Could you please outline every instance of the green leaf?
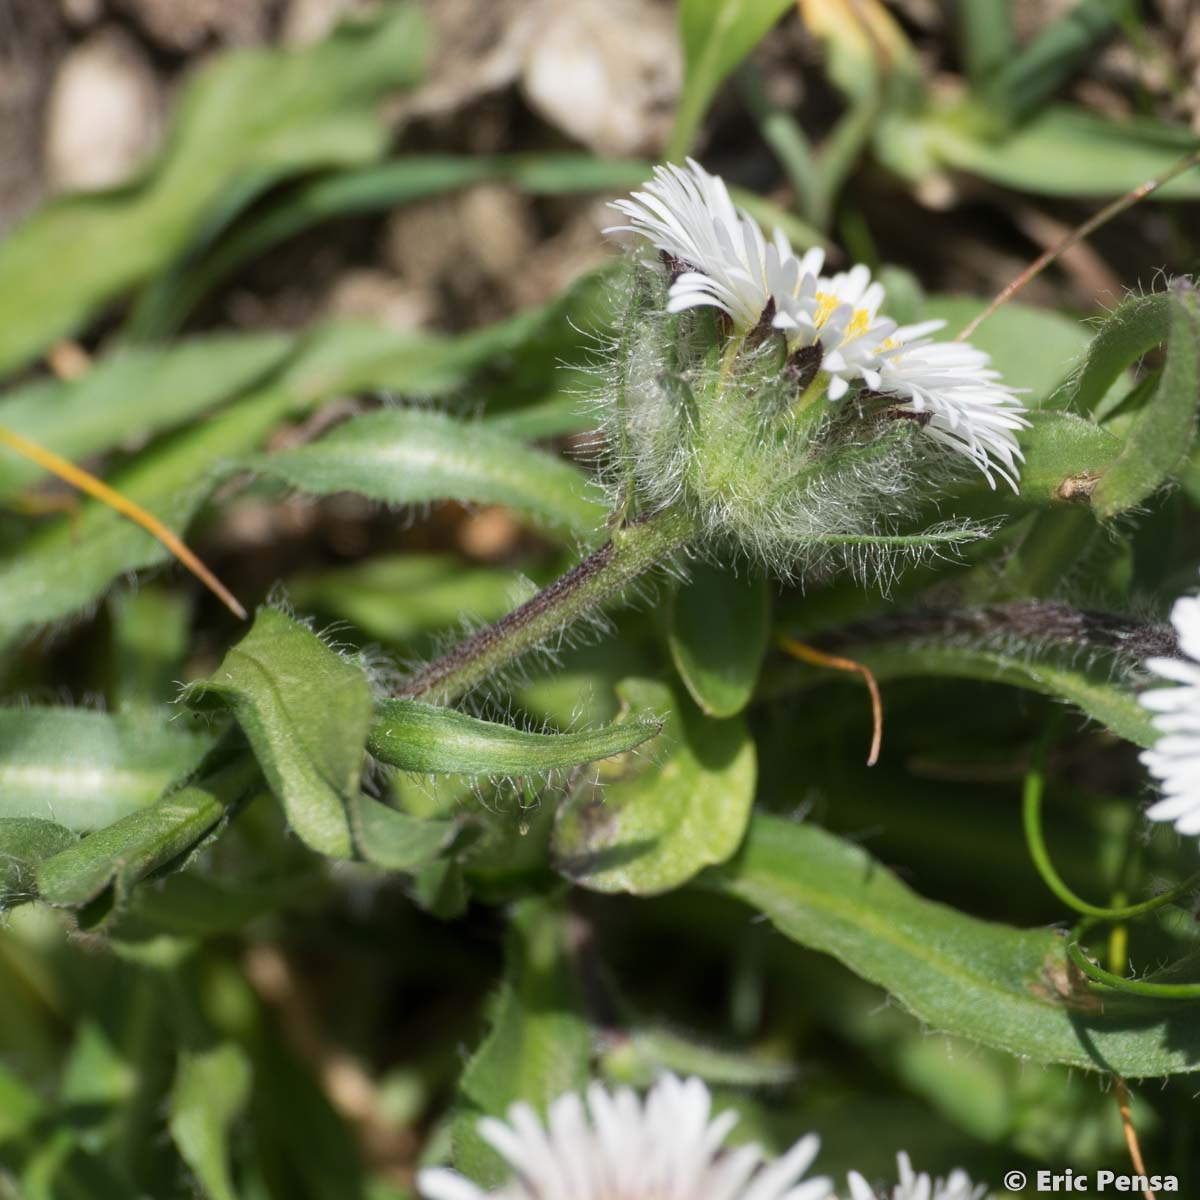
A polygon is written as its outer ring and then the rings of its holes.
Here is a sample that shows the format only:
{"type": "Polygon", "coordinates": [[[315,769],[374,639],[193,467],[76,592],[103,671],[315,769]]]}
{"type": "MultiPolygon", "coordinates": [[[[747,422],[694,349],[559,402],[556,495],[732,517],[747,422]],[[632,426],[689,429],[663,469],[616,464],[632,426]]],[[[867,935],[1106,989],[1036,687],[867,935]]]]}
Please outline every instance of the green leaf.
{"type": "Polygon", "coordinates": [[[114,715],[80,709],[32,708],[0,708],[0,816],[39,818],[55,822],[77,833],[98,829],[152,803],[170,783],[197,767],[211,739],[189,732],[179,723],[168,723],[162,712],[114,715]]]}
{"type": "Polygon", "coordinates": [[[39,895],[50,904],[74,907],[90,903],[112,888],[118,903],[139,880],[173,863],[180,863],[226,816],[230,809],[245,797],[258,776],[249,758],[236,761],[198,782],[166,796],[153,805],[129,815],[37,864],[35,875],[39,895]]]}
{"type": "Polygon", "coordinates": [[[427,820],[414,817],[360,794],[352,800],[350,806],[356,846],[364,859],[388,870],[409,872],[435,860],[453,841],[458,831],[458,823],[450,820],[427,820]]]}
{"type": "Polygon", "coordinates": [[[1168,340],[1170,331],[1172,304],[1170,295],[1165,291],[1129,297],[1108,314],[1088,346],[1078,371],[1067,377],[1047,402],[1047,408],[1062,408],[1104,419],[1113,400],[1124,395],[1129,385],[1117,388],[1126,370],[1152,349],[1168,340]]]}
{"type": "Polygon", "coordinates": [[[0,245],[0,374],[20,366],[50,342],[87,322],[106,303],[149,277],[186,246],[200,227],[227,218],[270,183],[324,166],[362,163],[383,151],[388,133],[375,111],[376,101],[387,89],[411,82],[419,71],[425,47],[424,23],[415,7],[395,5],[382,10],[374,20],[345,24],[325,42],[299,50],[254,49],[223,55],[193,80],[179,103],[174,129],[163,154],[138,182],[116,191],[63,197],[33,215],[0,245]]]}
{"type": "MultiPolygon", "coordinates": [[[[136,444],[161,431],[188,422],[221,402],[233,398],[281,364],[294,345],[291,338],[275,334],[223,334],[194,337],[167,347],[124,349],[101,358],[84,376],[71,382],[41,381],[20,387],[0,399],[0,424],[70,459],[81,459],[110,449],[136,444]]],[[[31,462],[8,452],[0,457],[0,497],[6,497],[44,477],[43,470],[31,462]]]]}
{"type": "MultiPolygon", "coordinates": [[[[1010,630],[993,638],[1001,644],[963,644],[962,638],[943,633],[925,639],[877,643],[852,641],[838,647],[838,652],[869,668],[879,682],[910,677],[960,678],[1003,683],[1066,700],[1118,735],[1141,746],[1150,746],[1156,738],[1148,712],[1139,704],[1135,695],[1115,679],[1111,657],[1086,646],[1055,642],[1052,637],[1022,639],[1010,630]]],[[[808,687],[829,681],[829,673],[797,664],[788,668],[787,681],[808,687]]]]}
{"type": "Polygon", "coordinates": [[[110,597],[108,608],[111,626],[110,683],[109,692],[113,706],[119,710],[145,708],[171,701],[176,697],[189,647],[193,614],[192,598],[189,594],[154,586],[120,589],[110,597]]]}
{"type": "Polygon", "coordinates": [[[1136,6],[1128,0],[1077,0],[1069,10],[1046,24],[1027,46],[1007,57],[983,90],[981,100],[993,122],[999,114],[1012,123],[1034,114],[1087,60],[1096,44],[1122,20],[1137,21],[1136,6]]]}
{"type": "Polygon", "coordinates": [[[1004,497],[1004,502],[1022,505],[1086,500],[1100,475],[1121,453],[1121,442],[1111,432],[1087,419],[1069,413],[1046,410],[1029,413],[1031,427],[1020,432],[1020,443],[1025,457],[1020,476],[1021,491],[1019,499],[1004,497]]]}
{"type": "Polygon", "coordinates": [[[385,700],[380,706],[368,740],[368,749],[378,760],[411,772],[498,776],[519,776],[575,767],[628,752],[660,733],[663,726],[655,721],[622,721],[595,730],[551,734],[523,731],[501,723],[482,720],[458,711],[409,700],[385,700]]]}
{"type": "Polygon", "coordinates": [[[591,1039],[589,1025],[581,1014],[576,981],[569,960],[568,929],[562,915],[544,901],[526,898],[516,906],[510,926],[505,984],[493,1002],[490,1031],[463,1071],[460,1083],[462,1109],[454,1128],[455,1166],[483,1184],[499,1183],[509,1172],[475,1132],[475,1123],[482,1114],[501,1116],[512,1102],[522,1100],[543,1113],[552,1101],[566,1091],[582,1090],[588,1082],[591,1039]]]}
{"type": "MultiPolygon", "coordinates": [[[[915,140],[925,152],[949,166],[1002,185],[1035,194],[1073,197],[1121,195],[1175,166],[1198,143],[1195,135],[1185,128],[1168,125],[1153,118],[1135,118],[1119,122],[1072,106],[1048,106],[998,141],[978,135],[958,112],[914,119],[897,114],[881,127],[879,146],[915,140]]],[[[1154,192],[1154,199],[1193,199],[1200,196],[1200,171],[1193,169],[1154,192]]]]}
{"type": "Polygon", "coordinates": [[[766,650],[769,632],[770,596],[766,578],[756,574],[740,576],[701,562],[691,568],[689,580],[674,593],[668,612],[668,642],[676,668],[693,699],[707,716],[730,717],[740,713],[750,700],[766,650]]]}
{"type": "Polygon", "coordinates": [[[723,81],[784,14],[792,0],[680,0],[680,28],[685,64],[684,84],[665,158],[679,163],[689,151],[712,98],[723,81]]]}
{"type": "Polygon", "coordinates": [[[971,82],[977,85],[986,79],[999,67],[1004,65],[1013,54],[1016,40],[1012,13],[1008,0],[973,0],[956,12],[963,59],[971,82]]]}
{"type": "Polygon", "coordinates": [[[184,1160],[195,1174],[209,1200],[238,1200],[230,1172],[229,1132],[246,1103],[250,1092],[251,1066],[244,1053],[233,1043],[224,1043],[207,1050],[181,1053],[170,1099],[169,1129],[174,1142],[184,1160]]]}
{"type": "Polygon", "coordinates": [[[33,875],[37,863],[65,849],[74,843],[76,837],[72,831],[52,821],[33,818],[0,817],[0,910],[36,896],[36,886],[33,875]]]}
{"type": "Polygon", "coordinates": [[[1195,293],[1179,288],[1172,295],[1167,360],[1153,394],[1136,415],[1118,457],[1105,469],[1092,494],[1092,506],[1101,518],[1110,518],[1140,503],[1184,465],[1195,437],[1197,401],[1200,396],[1200,321],[1195,293]]]}
{"type": "Polygon", "coordinates": [[[489,181],[502,181],[530,195],[557,195],[634,188],[650,175],[651,165],[637,161],[609,160],[576,153],[516,155],[409,155],[391,162],[347,169],[295,182],[237,224],[214,246],[203,244],[144,290],[124,332],[137,339],[160,338],[176,329],[201,298],[238,269],[267,250],[317,224],[353,214],[389,210],[418,200],[489,181]]]}
{"type": "Polygon", "coordinates": [[[369,638],[392,643],[407,643],[423,635],[457,628],[465,614],[472,620],[487,623],[500,618],[527,597],[528,584],[518,571],[473,566],[449,554],[408,554],[379,556],[313,575],[297,575],[289,584],[289,594],[298,608],[344,619],[369,638]]]}
{"type": "Polygon", "coordinates": [[[1102,1007],[1069,969],[1063,936],[1050,929],[1023,930],[975,918],[919,896],[860,848],[815,827],[760,814],[751,823],[743,852],[732,862],[701,877],[701,886],[739,899],[765,914],[785,936],[807,947],[832,955],[861,977],[881,985],[928,1028],[957,1035],[1035,1062],[1060,1063],[1137,1078],[1195,1071],[1200,1058],[1200,1030],[1184,1005],[1133,997],[1106,997],[1102,1007]]]}
{"type": "Polygon", "coordinates": [[[630,679],[617,689],[631,711],[663,713],[664,727],[652,758],[600,769],[599,779],[585,779],[559,809],[551,845],[557,869],[575,882],[594,891],[656,894],[680,886],[705,866],[722,861],[734,852],[743,835],[754,797],[756,766],[755,746],[740,718],[718,721],[700,714],[687,698],[652,680],[630,679]]]}
{"type": "Polygon", "coordinates": [[[557,457],[532,449],[476,423],[469,423],[430,411],[391,409],[352,418],[313,443],[251,459],[251,467],[309,493],[354,492],[391,504],[417,504],[449,499],[467,503],[504,504],[540,517],[551,525],[584,536],[593,536],[608,514],[603,494],[574,466],[557,457]]]}
{"type": "Polygon", "coordinates": [[[188,703],[210,696],[230,708],[251,745],[273,793],[283,806],[291,826],[308,847],[332,857],[351,857],[352,844],[346,804],[357,795],[372,707],[370,685],[361,667],[332,651],[315,633],[278,610],[260,607],[250,632],[229,650],[215,674],[188,687],[188,703]]]}

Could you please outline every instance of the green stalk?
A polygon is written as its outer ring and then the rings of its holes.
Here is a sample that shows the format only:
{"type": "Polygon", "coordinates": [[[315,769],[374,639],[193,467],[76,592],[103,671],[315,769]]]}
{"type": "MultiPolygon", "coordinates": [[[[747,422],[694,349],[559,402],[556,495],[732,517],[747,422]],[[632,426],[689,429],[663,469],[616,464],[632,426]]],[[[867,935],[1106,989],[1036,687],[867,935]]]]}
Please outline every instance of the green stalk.
{"type": "Polygon", "coordinates": [[[1200,873],[1192,875],[1179,884],[1143,902],[1122,907],[1104,907],[1092,904],[1076,895],[1065,883],[1052,864],[1043,837],[1041,826],[1041,807],[1043,787],[1043,761],[1055,728],[1053,723],[1035,753],[1034,759],[1026,775],[1023,799],[1023,821],[1028,848],[1036,868],[1047,886],[1064,904],[1095,921],[1122,921],[1150,913],[1195,890],[1200,883],[1200,873]]]}
{"type": "Polygon", "coordinates": [[[451,702],[619,594],[631,582],[661,562],[697,532],[692,519],[677,509],[667,509],[619,528],[607,542],[558,579],[509,614],[465,639],[442,657],[413,674],[397,691],[397,697],[439,703],[451,702]]]}
{"type": "Polygon", "coordinates": [[[1200,984],[1162,984],[1140,979],[1132,979],[1116,974],[1097,965],[1082,950],[1080,942],[1087,932],[1098,923],[1096,919],[1085,919],[1073,932],[1067,944],[1067,956],[1089,979],[1119,992],[1162,999],[1179,1000],[1200,1000],[1200,984]]]}

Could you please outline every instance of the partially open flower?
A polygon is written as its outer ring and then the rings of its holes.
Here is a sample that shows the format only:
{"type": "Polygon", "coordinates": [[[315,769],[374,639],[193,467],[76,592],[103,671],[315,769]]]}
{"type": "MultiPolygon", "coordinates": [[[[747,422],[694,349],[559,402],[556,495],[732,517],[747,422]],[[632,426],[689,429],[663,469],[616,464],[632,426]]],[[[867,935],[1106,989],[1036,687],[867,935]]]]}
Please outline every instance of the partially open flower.
{"type": "Polygon", "coordinates": [[[1173,685],[1147,690],[1140,698],[1142,705],[1155,714],[1153,723],[1160,735],[1152,748],[1141,753],[1141,761],[1160,782],[1164,797],[1149,808],[1146,815],[1152,820],[1173,822],[1178,832],[1188,836],[1200,835],[1200,597],[1191,596],[1178,599],[1172,609],[1171,620],[1177,634],[1184,658],[1150,658],[1145,665],[1152,672],[1173,685]]]}
{"type": "Polygon", "coordinates": [[[945,1179],[933,1179],[926,1173],[915,1173],[908,1155],[902,1151],[897,1157],[900,1180],[891,1191],[876,1192],[858,1172],[850,1172],[848,1179],[851,1191],[851,1200],[877,1200],[880,1196],[887,1200],[981,1200],[987,1193],[986,1185],[973,1183],[964,1170],[956,1169],[945,1179]]]}
{"type": "Polygon", "coordinates": [[[814,1134],[801,1139],[786,1154],[768,1164],[753,1144],[727,1150],[724,1143],[737,1117],[731,1110],[712,1117],[710,1091],[697,1077],[684,1081],[666,1074],[642,1101],[627,1087],[611,1093],[596,1082],[588,1088],[585,1100],[572,1092],[551,1103],[545,1126],[526,1103],[511,1106],[507,1123],[489,1117],[479,1121],[479,1133],[510,1165],[515,1178],[498,1190],[489,1193],[450,1169],[425,1169],[418,1175],[418,1189],[425,1200],[568,1200],[825,1200],[833,1195],[830,1179],[822,1177],[802,1180],[820,1145],[814,1134]]]}
{"type": "Polygon", "coordinates": [[[636,232],[685,268],[671,284],[668,308],[673,312],[701,306],[714,306],[729,315],[737,332],[745,334],[758,323],[773,293],[788,291],[798,283],[799,263],[786,237],[778,231],[773,242],[767,242],[757,222],[734,206],[723,181],[689,158],[687,170],[672,164],[655,168],[654,178],[630,198],[611,205],[631,221],[606,232],[636,232]]]}
{"type": "Polygon", "coordinates": [[[1030,425],[1013,389],[1000,382],[1000,373],[991,368],[989,355],[964,342],[935,342],[924,335],[940,329],[945,322],[933,321],[897,329],[882,350],[875,391],[903,398],[899,410],[927,416],[925,433],[975,464],[994,488],[993,471],[1005,479],[1016,493],[1019,489],[1019,460],[1023,458],[1015,432],[1030,425]]]}

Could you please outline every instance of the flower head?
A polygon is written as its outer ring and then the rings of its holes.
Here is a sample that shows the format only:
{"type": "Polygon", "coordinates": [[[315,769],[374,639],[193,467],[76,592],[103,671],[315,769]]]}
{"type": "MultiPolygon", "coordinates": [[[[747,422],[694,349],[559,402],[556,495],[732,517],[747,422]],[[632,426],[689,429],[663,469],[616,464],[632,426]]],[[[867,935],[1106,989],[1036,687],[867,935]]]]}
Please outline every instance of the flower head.
{"type": "Polygon", "coordinates": [[[687,268],[671,284],[668,308],[672,313],[699,306],[714,306],[729,315],[737,332],[746,333],[758,323],[772,295],[789,291],[797,286],[800,263],[786,237],[780,232],[768,243],[756,221],[734,206],[724,182],[688,158],[687,169],[671,164],[654,168],[654,178],[630,198],[611,205],[629,219],[630,224],[613,227],[605,232],[633,232],[647,238],[653,245],[687,268]]]}
{"type": "MultiPolygon", "coordinates": [[[[973,1184],[965,1172],[960,1169],[954,1170],[947,1179],[931,1179],[927,1173],[915,1174],[907,1153],[899,1152],[897,1159],[900,1180],[891,1192],[878,1194],[890,1200],[980,1200],[988,1192],[985,1184],[973,1184]]],[[[848,1177],[851,1191],[851,1200],[877,1200],[877,1194],[858,1172],[851,1172],[848,1177]]]]}
{"type": "MultiPolygon", "coordinates": [[[[767,323],[779,333],[793,367],[791,378],[836,402],[854,391],[860,415],[916,418],[927,438],[978,467],[993,488],[997,474],[1017,491],[1021,456],[1017,433],[1029,424],[1015,389],[1005,385],[986,354],[965,342],[934,342],[930,336],[945,324],[936,320],[903,327],[882,311],[886,291],[863,264],[826,276],[824,251],[814,247],[799,257],[780,231],[768,242],[755,220],[734,206],[723,181],[689,158],[687,167],[659,166],[643,190],[613,205],[630,223],[617,228],[643,236],[672,260],[672,276],[665,307],[672,313],[703,306],[716,307],[731,319],[734,339],[724,363],[751,358],[763,342],[744,335],[767,323]]],[[[785,400],[771,411],[787,413],[796,400],[785,400]]]]}
{"type": "Polygon", "coordinates": [[[1160,735],[1152,748],[1141,753],[1141,761],[1160,782],[1164,796],[1147,810],[1147,817],[1157,821],[1172,821],[1180,834],[1200,836],[1200,597],[1190,596],[1178,599],[1172,609],[1171,621],[1177,633],[1183,658],[1158,657],[1147,660],[1146,667],[1153,673],[1175,685],[1155,688],[1141,694],[1140,703],[1154,714],[1153,724],[1160,735]]]}
{"type": "Polygon", "coordinates": [[[824,1200],[832,1194],[829,1178],[800,1179],[815,1158],[819,1143],[814,1134],[801,1139],[785,1154],[767,1165],[755,1145],[723,1150],[724,1142],[737,1117],[731,1110],[711,1116],[711,1094],[698,1078],[683,1081],[666,1074],[641,1101],[628,1087],[611,1093],[597,1082],[588,1087],[585,1100],[571,1092],[552,1102],[545,1126],[527,1103],[513,1104],[506,1123],[490,1117],[479,1121],[479,1133],[512,1167],[514,1180],[490,1194],[451,1170],[436,1167],[421,1171],[417,1186],[425,1200],[568,1200],[824,1200]]]}

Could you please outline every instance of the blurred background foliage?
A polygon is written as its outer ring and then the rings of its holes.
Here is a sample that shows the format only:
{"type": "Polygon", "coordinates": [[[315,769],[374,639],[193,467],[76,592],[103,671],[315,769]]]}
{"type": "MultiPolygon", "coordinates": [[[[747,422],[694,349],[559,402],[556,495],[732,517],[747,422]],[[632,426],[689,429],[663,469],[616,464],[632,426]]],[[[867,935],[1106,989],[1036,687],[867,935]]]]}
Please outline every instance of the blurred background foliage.
{"type": "MultiPolygon", "coordinates": [[[[818,1128],[824,1172],[887,1176],[898,1147],[928,1170],[1124,1166],[1112,1071],[1135,1078],[1134,1116],[1150,1168],[1200,1182],[1194,1099],[1200,1030],[1194,1002],[1096,1001],[1063,964],[1057,925],[1071,919],[1034,870],[1021,830],[1020,789],[1047,721],[1068,705],[1047,765],[1046,838],[1068,883],[1099,903],[1176,883],[1196,868],[1196,846],[1141,821],[1136,745],[1148,739],[1131,652],[1055,619],[1060,605],[1099,609],[1149,647],[1199,562],[1195,306],[1186,292],[1119,303],[1196,269],[1200,172],[1189,172],[1064,256],[976,335],[1037,412],[1023,497],[952,497],[954,511],[997,519],[996,537],[899,577],[887,596],[840,578],[787,588],[705,567],[619,619],[616,633],[528,673],[484,719],[376,705],[371,689],[554,577],[604,525],[604,499],[588,476],[594,352],[614,320],[604,202],[645,178],[650,162],[695,152],[761,221],[880,271],[894,316],[945,315],[953,330],[1072,225],[1196,147],[1200,117],[1200,14],[1189,0],[498,0],[358,5],[348,0],[2,0],[0,11],[0,424],[87,465],[188,537],[248,607],[276,598],[247,632],[122,517],[68,493],[23,459],[0,453],[0,1069],[0,1193],[16,1197],[373,1200],[409,1196],[416,1164],[449,1158],[482,1179],[495,1171],[472,1120],[520,1095],[538,1102],[595,1074],[644,1084],[660,1069],[698,1072],[743,1113],[739,1131],[777,1145],[818,1128]],[[885,685],[884,758],[867,771],[864,693],[771,648],[781,632],[852,649],[885,685]],[[925,616],[889,640],[868,620],[916,609],[925,616]]],[[[1126,930],[1138,971],[1197,958],[1196,924],[1184,901],[1126,930]]],[[[1094,952],[1122,969],[1121,930],[1094,952]]]]}

